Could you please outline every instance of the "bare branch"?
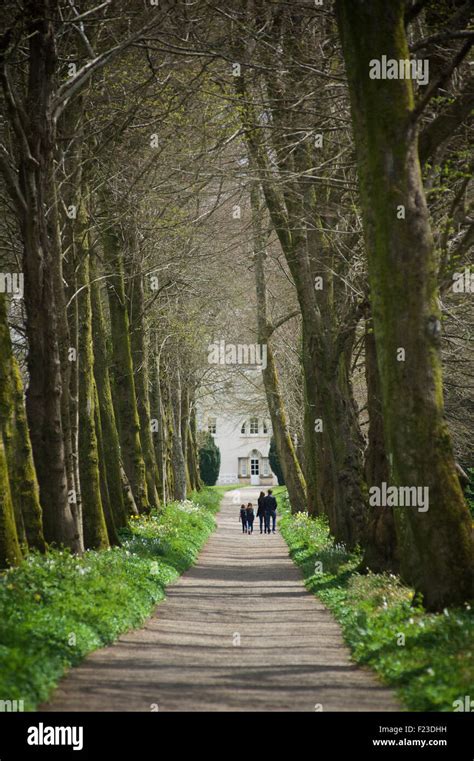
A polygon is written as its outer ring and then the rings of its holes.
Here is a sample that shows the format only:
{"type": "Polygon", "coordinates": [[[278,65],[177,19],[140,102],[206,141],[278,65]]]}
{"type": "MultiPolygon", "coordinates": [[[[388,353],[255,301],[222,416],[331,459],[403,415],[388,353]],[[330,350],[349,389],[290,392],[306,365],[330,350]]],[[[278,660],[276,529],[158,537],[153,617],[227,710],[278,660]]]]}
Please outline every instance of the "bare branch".
{"type": "Polygon", "coordinates": [[[423,97],[417,104],[412,113],[412,121],[416,122],[429,103],[439,90],[450,78],[456,68],[457,68],[467,55],[474,43],[474,38],[472,38],[467,40],[437,80],[428,87],[423,97]]]}

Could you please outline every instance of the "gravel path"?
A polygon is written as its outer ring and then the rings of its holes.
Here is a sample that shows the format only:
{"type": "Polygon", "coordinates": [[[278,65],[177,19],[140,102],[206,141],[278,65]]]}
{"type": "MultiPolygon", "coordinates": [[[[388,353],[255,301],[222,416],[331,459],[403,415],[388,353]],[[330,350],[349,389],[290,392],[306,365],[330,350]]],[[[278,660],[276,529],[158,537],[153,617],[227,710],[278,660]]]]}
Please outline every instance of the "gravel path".
{"type": "MultiPolygon", "coordinates": [[[[143,628],[122,635],[116,643],[91,654],[62,680],[51,701],[39,709],[49,711],[233,711],[371,711],[400,710],[392,691],[382,686],[371,673],[354,665],[343,642],[339,626],[324,606],[305,589],[300,573],[289,557],[286,544],[279,534],[260,535],[257,518],[253,535],[242,534],[238,516],[240,500],[238,493],[227,492],[218,515],[218,527],[204,548],[197,563],[167,589],[167,596],[143,628]]],[[[257,501],[258,489],[240,489],[242,501],[257,501]]]]}

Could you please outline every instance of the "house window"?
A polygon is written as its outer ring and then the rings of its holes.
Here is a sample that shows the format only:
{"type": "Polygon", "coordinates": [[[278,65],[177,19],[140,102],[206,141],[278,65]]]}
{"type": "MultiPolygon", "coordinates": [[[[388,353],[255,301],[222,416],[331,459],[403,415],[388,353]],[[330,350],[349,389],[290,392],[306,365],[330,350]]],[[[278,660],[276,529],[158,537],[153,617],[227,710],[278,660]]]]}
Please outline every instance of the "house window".
{"type": "Polygon", "coordinates": [[[263,433],[266,434],[268,433],[268,426],[267,421],[264,420],[263,423],[263,433]]]}
{"type": "Polygon", "coordinates": [[[244,421],[241,428],[241,434],[246,434],[246,422],[244,421]]]}
{"type": "Polygon", "coordinates": [[[267,458],[263,458],[262,461],[262,473],[264,477],[266,477],[270,476],[270,472],[269,459],[267,458]]]}
{"type": "Polygon", "coordinates": [[[259,431],[258,418],[254,417],[250,419],[250,434],[258,434],[259,431]]]}
{"type": "Polygon", "coordinates": [[[217,430],[217,423],[216,418],[208,418],[208,432],[211,434],[216,434],[217,430]]]}
{"type": "Polygon", "coordinates": [[[251,475],[259,475],[259,459],[257,458],[251,458],[250,462],[250,466],[251,470],[250,471],[251,475]]]}
{"type": "Polygon", "coordinates": [[[248,471],[248,463],[247,458],[239,458],[239,475],[242,477],[247,477],[248,471]]]}

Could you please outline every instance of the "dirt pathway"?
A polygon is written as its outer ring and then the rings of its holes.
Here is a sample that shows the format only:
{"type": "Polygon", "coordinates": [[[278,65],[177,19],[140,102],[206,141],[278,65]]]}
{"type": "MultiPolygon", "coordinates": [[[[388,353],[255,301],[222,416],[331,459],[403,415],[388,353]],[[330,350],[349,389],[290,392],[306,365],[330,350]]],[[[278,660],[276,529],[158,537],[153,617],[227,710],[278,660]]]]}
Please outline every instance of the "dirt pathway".
{"type": "MultiPolygon", "coordinates": [[[[94,652],[62,680],[51,701],[39,710],[56,711],[92,710],[97,711],[223,711],[314,711],[319,704],[324,711],[400,710],[392,692],[381,685],[373,675],[351,663],[348,650],[343,642],[338,624],[318,600],[306,591],[299,571],[288,556],[287,546],[279,534],[260,535],[257,521],[253,535],[242,534],[233,492],[227,492],[218,519],[218,528],[206,545],[197,564],[167,589],[167,597],[142,629],[126,633],[113,645],[94,652]]],[[[258,490],[241,489],[242,500],[256,502],[258,490]]]]}

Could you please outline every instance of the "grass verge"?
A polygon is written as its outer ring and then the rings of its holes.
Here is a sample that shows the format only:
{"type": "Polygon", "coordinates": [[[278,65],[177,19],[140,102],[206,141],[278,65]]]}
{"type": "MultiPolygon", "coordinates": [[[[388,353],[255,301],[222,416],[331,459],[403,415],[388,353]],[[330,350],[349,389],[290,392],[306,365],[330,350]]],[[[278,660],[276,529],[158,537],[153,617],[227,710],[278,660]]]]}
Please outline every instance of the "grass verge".
{"type": "Polygon", "coordinates": [[[387,574],[359,574],[356,570],[361,558],[357,552],[349,553],[343,546],[334,544],[325,521],[321,519],[310,519],[306,513],[291,515],[285,491],[278,489],[280,519],[279,528],[289,547],[291,557],[302,570],[307,588],[330,609],[341,626],[344,637],[351,650],[354,661],[368,666],[378,673],[385,683],[395,688],[401,702],[406,708],[416,711],[443,711],[464,710],[458,700],[464,704],[465,696],[473,695],[474,683],[474,617],[471,607],[447,609],[442,614],[429,614],[421,606],[411,607],[413,590],[401,584],[398,577],[387,574]]]}
{"type": "Polygon", "coordinates": [[[34,710],[38,703],[45,701],[67,668],[79,663],[87,653],[111,643],[123,632],[140,626],[150,615],[155,605],[164,598],[166,585],[173,581],[195,561],[200,550],[215,526],[215,516],[225,488],[209,487],[191,495],[191,499],[181,503],[170,503],[161,512],[135,519],[121,533],[122,546],[105,551],[88,551],[81,558],[64,551],[51,551],[45,556],[33,552],[20,566],[0,574],[0,709],[9,710],[2,701],[22,700],[25,710],[34,710]]]}

